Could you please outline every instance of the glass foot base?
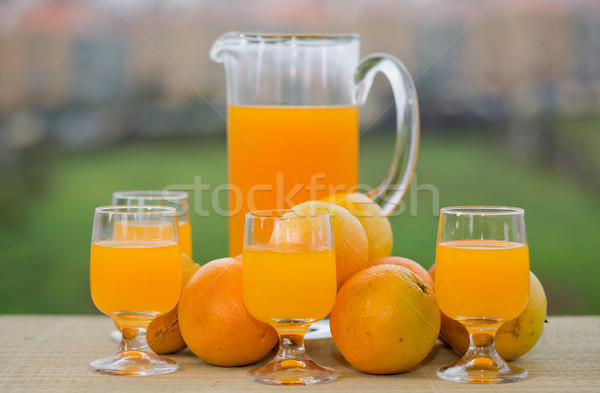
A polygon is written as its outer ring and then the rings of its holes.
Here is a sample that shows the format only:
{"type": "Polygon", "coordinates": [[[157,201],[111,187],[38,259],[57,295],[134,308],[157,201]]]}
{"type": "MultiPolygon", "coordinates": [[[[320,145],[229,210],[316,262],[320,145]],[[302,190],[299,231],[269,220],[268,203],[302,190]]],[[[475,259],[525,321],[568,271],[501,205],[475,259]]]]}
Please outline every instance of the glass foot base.
{"type": "Polygon", "coordinates": [[[338,377],[337,372],[333,369],[321,366],[310,359],[304,359],[296,360],[286,359],[284,360],[275,360],[261,367],[250,370],[247,374],[249,380],[260,383],[275,385],[308,385],[332,381],[338,377]]]}
{"type": "Polygon", "coordinates": [[[140,376],[164,374],[173,372],[178,369],[178,362],[163,358],[154,353],[148,352],[136,351],[124,352],[118,351],[105,358],[98,359],[90,363],[89,367],[93,371],[106,374],[140,376]]]}
{"type": "Polygon", "coordinates": [[[476,357],[477,358],[462,359],[452,365],[441,368],[437,370],[437,376],[442,379],[455,382],[481,384],[494,383],[502,383],[518,381],[526,378],[528,374],[526,370],[509,364],[500,359],[476,357]]]}

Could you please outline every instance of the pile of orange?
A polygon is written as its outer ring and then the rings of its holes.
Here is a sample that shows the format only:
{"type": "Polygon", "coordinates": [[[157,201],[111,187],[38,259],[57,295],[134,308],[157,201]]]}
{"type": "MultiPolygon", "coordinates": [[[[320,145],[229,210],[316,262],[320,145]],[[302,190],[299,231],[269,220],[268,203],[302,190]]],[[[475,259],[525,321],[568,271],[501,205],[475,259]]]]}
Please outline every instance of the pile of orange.
{"type": "MultiPolygon", "coordinates": [[[[437,305],[434,288],[434,266],[429,272],[416,262],[406,258],[391,256],[393,245],[391,226],[379,207],[366,196],[359,194],[338,194],[321,201],[305,202],[291,209],[296,212],[304,213],[317,211],[330,213],[335,247],[338,291],[335,304],[330,316],[331,333],[336,346],[349,363],[361,371],[374,374],[389,374],[409,371],[425,359],[433,347],[439,335],[462,353],[468,344],[468,337],[461,325],[443,315],[437,305]]],[[[255,319],[247,312],[243,301],[241,275],[242,261],[239,257],[218,259],[198,268],[183,261],[185,285],[177,309],[153,322],[156,328],[149,329],[148,336],[151,347],[161,353],[180,350],[187,345],[195,354],[208,363],[220,366],[240,366],[258,362],[277,344],[277,334],[272,327],[255,319]]],[[[541,285],[532,273],[530,300],[525,311],[519,318],[505,323],[497,335],[497,350],[508,360],[521,356],[533,347],[542,333],[546,310],[546,300],[541,285]]]]}

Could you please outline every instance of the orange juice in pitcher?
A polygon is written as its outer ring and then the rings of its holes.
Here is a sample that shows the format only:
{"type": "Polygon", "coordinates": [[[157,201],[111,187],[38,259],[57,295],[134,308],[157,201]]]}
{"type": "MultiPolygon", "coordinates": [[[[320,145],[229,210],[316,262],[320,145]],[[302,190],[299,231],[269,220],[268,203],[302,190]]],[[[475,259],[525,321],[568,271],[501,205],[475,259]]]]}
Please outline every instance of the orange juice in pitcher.
{"type": "Polygon", "coordinates": [[[230,218],[230,240],[232,255],[240,251],[244,225],[245,212],[271,208],[282,209],[304,201],[321,198],[332,192],[330,185],[346,191],[358,183],[358,107],[308,107],[228,106],[229,124],[228,142],[230,183],[236,186],[240,192],[231,192],[229,201],[230,211],[243,210],[230,218]]]}

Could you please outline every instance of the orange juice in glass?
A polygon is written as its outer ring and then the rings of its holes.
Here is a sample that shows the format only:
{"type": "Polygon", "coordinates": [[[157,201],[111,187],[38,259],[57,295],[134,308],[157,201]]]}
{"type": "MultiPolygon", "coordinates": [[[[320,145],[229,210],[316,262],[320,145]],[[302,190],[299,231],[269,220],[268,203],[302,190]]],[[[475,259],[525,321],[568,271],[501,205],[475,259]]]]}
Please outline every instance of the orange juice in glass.
{"type": "Polygon", "coordinates": [[[333,308],[337,290],[335,257],[330,217],[327,213],[298,214],[293,211],[257,211],[246,214],[242,271],[242,284],[244,303],[251,316],[273,326],[279,334],[279,348],[277,356],[264,366],[250,370],[247,375],[250,380],[261,383],[283,385],[305,385],[334,380],[337,376],[337,371],[317,364],[308,356],[304,347],[304,336],[310,324],[327,316],[333,308]]]}
{"type": "Polygon", "coordinates": [[[181,253],[178,236],[176,211],[173,207],[157,206],[108,206],[95,209],[90,260],[90,289],[93,301],[97,308],[117,321],[122,330],[122,338],[120,346],[112,355],[94,361],[89,365],[93,371],[117,375],[150,375],[168,373],[177,370],[178,366],[176,362],[160,357],[151,350],[146,341],[146,330],[152,319],[173,309],[179,300],[181,288],[181,253]]]}
{"type": "Polygon", "coordinates": [[[258,320],[268,323],[275,323],[279,320],[292,319],[303,320],[310,323],[326,318],[333,306],[337,289],[336,284],[336,272],[335,257],[333,249],[321,246],[299,245],[258,245],[247,247],[243,253],[243,286],[244,300],[247,310],[258,320]],[[282,275],[294,278],[291,280],[281,280],[282,275]]]}
{"type": "Polygon", "coordinates": [[[443,207],[440,217],[435,265],[435,288],[439,307],[444,314],[462,324],[469,331],[470,345],[465,355],[455,364],[438,369],[437,374],[440,378],[451,381],[469,383],[495,383],[516,381],[526,378],[528,371],[507,363],[496,352],[494,342],[496,332],[503,322],[518,317],[525,309],[528,299],[530,277],[529,268],[529,253],[527,244],[523,209],[507,207],[479,206],[443,207]]]}
{"type": "Polygon", "coordinates": [[[154,238],[157,239],[167,239],[173,237],[173,228],[169,223],[158,221],[148,221],[136,223],[131,223],[118,221],[114,223],[114,233],[113,235],[115,240],[130,240],[154,238]]]}
{"type": "Polygon", "coordinates": [[[181,252],[188,255],[188,256],[192,257],[192,237],[191,224],[188,216],[187,220],[178,220],[178,225],[180,244],[181,252]]]}
{"type": "MultiPolygon", "coordinates": [[[[190,219],[188,196],[187,192],[175,191],[156,191],[118,191],[113,193],[112,202],[113,205],[156,205],[169,206],[175,208],[177,212],[179,235],[181,251],[192,258],[192,239],[190,219]]],[[[143,223],[142,225],[147,227],[152,225],[152,223],[143,223]]],[[[133,229],[131,225],[129,230],[133,229]]]]}
{"type": "Polygon", "coordinates": [[[507,241],[474,239],[475,240],[458,240],[441,242],[437,245],[436,256],[436,288],[439,306],[446,315],[454,319],[476,315],[484,318],[508,320],[516,318],[524,309],[527,302],[529,290],[529,253],[527,244],[507,241]]]}
{"type": "Polygon", "coordinates": [[[90,281],[92,298],[97,308],[105,314],[113,315],[124,310],[144,310],[158,315],[169,312],[178,301],[181,282],[180,247],[175,241],[163,240],[110,240],[93,243],[91,248],[90,281]],[[143,272],[143,279],[131,279],[139,275],[143,272]]]}
{"type": "Polygon", "coordinates": [[[388,216],[397,205],[408,186],[416,161],[419,134],[418,105],[413,81],[403,64],[394,57],[384,54],[371,55],[359,62],[360,36],[353,34],[328,35],[312,34],[284,35],[228,32],[215,41],[209,53],[213,61],[224,64],[227,76],[229,193],[229,251],[232,256],[241,253],[243,244],[244,216],[248,211],[268,209],[285,209],[304,201],[317,199],[338,192],[357,192],[358,174],[358,107],[365,102],[376,73],[381,72],[391,81],[397,115],[397,137],[392,165],[382,185],[370,194],[388,216]]]}

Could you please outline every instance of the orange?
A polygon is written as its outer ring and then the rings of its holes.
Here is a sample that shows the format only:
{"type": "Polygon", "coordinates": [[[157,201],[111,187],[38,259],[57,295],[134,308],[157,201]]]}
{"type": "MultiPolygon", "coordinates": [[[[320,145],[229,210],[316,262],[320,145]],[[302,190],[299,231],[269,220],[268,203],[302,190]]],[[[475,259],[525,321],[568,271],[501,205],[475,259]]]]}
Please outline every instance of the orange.
{"type": "Polygon", "coordinates": [[[346,360],[358,370],[373,374],[391,374],[409,371],[421,362],[429,353],[435,344],[440,326],[440,313],[433,291],[416,274],[401,266],[387,264],[371,267],[361,271],[348,280],[339,291],[330,318],[331,333],[337,347],[346,360]]]}
{"type": "MultiPolygon", "coordinates": [[[[497,352],[503,359],[508,361],[516,359],[524,355],[533,348],[543,333],[546,316],[547,302],[544,290],[540,282],[534,274],[530,272],[530,284],[529,299],[525,309],[517,318],[505,322],[498,330],[495,339],[495,344],[497,352]]],[[[469,339],[467,330],[458,322],[448,317],[442,313],[441,331],[440,336],[453,348],[462,355],[467,351],[469,344],[469,339]]]]}
{"type": "Polygon", "coordinates": [[[244,307],[242,288],[242,263],[240,258],[221,258],[208,263],[200,268],[187,284],[182,293],[178,309],[181,334],[191,351],[208,363],[219,366],[241,366],[255,363],[266,355],[278,341],[278,335],[272,327],[253,318],[244,307]]]}
{"type": "Polygon", "coordinates": [[[390,256],[393,248],[393,242],[392,229],[389,220],[383,213],[379,205],[378,205],[366,195],[358,193],[337,193],[321,199],[323,201],[332,203],[342,207],[350,211],[360,222],[367,236],[369,253],[369,261],[390,256]]]}
{"type": "Polygon", "coordinates": [[[371,265],[392,264],[400,266],[407,268],[417,275],[427,284],[434,290],[434,282],[428,271],[423,268],[420,264],[410,259],[402,257],[393,256],[389,257],[381,258],[371,262],[371,265]]]}
{"type": "Polygon", "coordinates": [[[430,276],[433,282],[435,283],[435,263],[429,268],[428,273],[430,276]]]}
{"type": "MultiPolygon", "coordinates": [[[[186,348],[186,344],[180,332],[178,320],[177,305],[173,310],[154,319],[150,324],[147,330],[147,340],[150,347],[153,351],[159,354],[172,353],[177,352],[186,348]]],[[[182,254],[181,260],[182,274],[182,290],[190,279],[201,266],[194,263],[191,257],[186,254],[182,254]]]]}
{"type": "Polygon", "coordinates": [[[291,210],[296,213],[307,214],[318,212],[325,212],[331,214],[331,219],[336,261],[337,283],[337,290],[351,277],[356,273],[370,266],[369,261],[368,238],[359,220],[353,216],[351,212],[346,209],[331,203],[320,201],[309,201],[294,206],[291,210]]]}

